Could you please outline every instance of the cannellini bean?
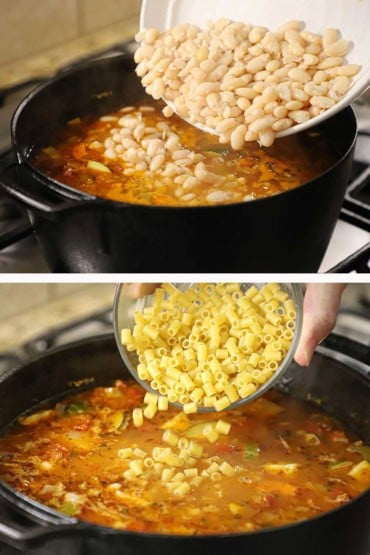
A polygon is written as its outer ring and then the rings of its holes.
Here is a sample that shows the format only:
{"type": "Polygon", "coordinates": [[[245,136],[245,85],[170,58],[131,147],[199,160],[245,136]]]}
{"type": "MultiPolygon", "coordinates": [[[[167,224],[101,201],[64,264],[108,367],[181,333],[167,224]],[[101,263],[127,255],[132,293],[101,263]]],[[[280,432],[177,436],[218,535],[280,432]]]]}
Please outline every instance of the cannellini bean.
{"type": "Polygon", "coordinates": [[[207,195],[207,201],[210,202],[224,202],[230,199],[232,195],[228,192],[222,191],[213,191],[207,195]]]}
{"type": "Polygon", "coordinates": [[[300,34],[301,38],[303,38],[306,42],[315,44],[320,45],[322,41],[322,37],[320,35],[307,31],[302,31],[300,34]]]}
{"type": "Polygon", "coordinates": [[[297,100],[293,100],[288,102],[287,102],[285,106],[288,111],[294,111],[299,110],[303,107],[303,103],[297,100]]]}
{"type": "Polygon", "coordinates": [[[323,39],[322,40],[324,49],[325,49],[331,44],[335,43],[337,40],[337,32],[336,30],[332,28],[327,28],[329,29],[326,29],[323,35],[323,39]]]}
{"type": "Polygon", "coordinates": [[[342,57],[328,57],[324,59],[317,65],[318,69],[326,69],[334,67],[339,66],[342,64],[342,57]]]}
{"type": "Polygon", "coordinates": [[[346,93],[349,87],[350,83],[348,77],[344,76],[339,76],[334,79],[334,81],[333,88],[337,91],[342,94],[346,93]]]}
{"type": "Polygon", "coordinates": [[[149,44],[153,44],[158,37],[159,35],[158,29],[153,28],[146,30],[144,37],[145,42],[149,44]]]}
{"type": "Polygon", "coordinates": [[[261,131],[271,127],[274,122],[274,118],[271,116],[267,115],[267,116],[261,118],[257,120],[250,124],[249,129],[252,133],[260,133],[261,131]]]}
{"type": "Polygon", "coordinates": [[[236,150],[240,150],[242,147],[244,143],[244,138],[247,131],[247,126],[243,124],[241,124],[235,128],[231,135],[231,139],[230,141],[232,149],[236,150]]]}
{"type": "Polygon", "coordinates": [[[289,118],[283,118],[279,120],[274,122],[272,125],[272,129],[277,132],[282,131],[287,129],[293,125],[293,121],[289,118]]]}
{"type": "Polygon", "coordinates": [[[356,74],[360,71],[361,66],[360,66],[356,64],[349,64],[337,68],[337,72],[339,76],[352,76],[356,74]]]}
{"type": "Polygon", "coordinates": [[[260,145],[265,147],[269,147],[273,144],[274,140],[274,132],[270,129],[265,129],[259,132],[259,141],[260,145]]]}
{"type": "Polygon", "coordinates": [[[235,119],[236,118],[227,118],[222,121],[217,125],[216,129],[218,133],[222,133],[228,130],[229,129],[234,128],[237,122],[235,119]]]}
{"type": "Polygon", "coordinates": [[[106,149],[104,153],[104,157],[108,159],[112,159],[113,160],[117,158],[117,154],[114,148],[112,147],[110,147],[106,149]]]}
{"type": "Polygon", "coordinates": [[[164,107],[162,111],[164,116],[168,118],[170,118],[174,113],[174,111],[172,107],[168,105],[164,107]]]}
{"type": "Polygon", "coordinates": [[[291,110],[288,115],[292,120],[299,124],[304,122],[311,118],[310,117],[309,112],[306,110],[291,110]]]}
{"type": "Polygon", "coordinates": [[[154,99],[159,99],[163,96],[165,87],[164,86],[163,80],[160,78],[158,78],[154,80],[153,84],[152,95],[154,99]]]}
{"type": "Polygon", "coordinates": [[[322,70],[318,71],[317,71],[313,77],[314,84],[315,83],[320,84],[323,82],[328,80],[329,76],[327,72],[322,70]]]}
{"type": "Polygon", "coordinates": [[[278,106],[273,112],[274,117],[278,119],[280,119],[285,118],[288,112],[287,108],[284,106],[278,106]]]}
{"type": "Polygon", "coordinates": [[[242,88],[238,88],[235,90],[235,94],[238,96],[246,98],[251,100],[257,96],[258,96],[257,92],[253,89],[249,87],[240,87],[242,88]]]}
{"type": "Polygon", "coordinates": [[[155,172],[160,168],[163,163],[165,159],[165,155],[163,154],[159,154],[155,156],[150,163],[149,168],[151,172],[155,172]]]}
{"type": "Polygon", "coordinates": [[[256,73],[264,69],[268,60],[268,55],[264,54],[261,55],[256,57],[249,62],[248,63],[246,68],[249,73],[256,73]]]}
{"type": "Polygon", "coordinates": [[[292,80],[302,82],[300,83],[305,83],[309,81],[310,81],[310,76],[307,72],[297,68],[293,68],[289,70],[288,75],[292,80]]]}
{"type": "Polygon", "coordinates": [[[301,26],[301,22],[297,20],[291,20],[278,27],[278,32],[282,34],[289,30],[300,30],[302,25],[301,26]]]}
{"type": "Polygon", "coordinates": [[[237,105],[244,113],[247,109],[251,104],[249,99],[248,98],[240,97],[237,101],[237,105]]]}
{"type": "Polygon", "coordinates": [[[183,189],[187,190],[192,189],[196,187],[200,184],[199,180],[195,177],[191,176],[190,177],[186,176],[186,178],[183,182],[183,189]]]}
{"type": "Polygon", "coordinates": [[[334,57],[339,56],[341,57],[346,55],[348,50],[349,44],[350,43],[346,40],[344,39],[340,39],[336,41],[332,43],[331,43],[324,47],[325,54],[328,56],[332,56],[334,57]]]}
{"type": "MultiPolygon", "coordinates": [[[[191,25],[181,25],[164,33],[154,30],[149,30],[139,36],[142,43],[135,55],[138,66],[137,71],[147,92],[155,98],[165,98],[173,101],[177,113],[194,124],[203,123],[217,132],[221,143],[231,142],[234,146],[240,145],[242,133],[245,141],[258,139],[261,144],[268,145],[271,140],[271,134],[283,128],[306,120],[337,102],[350,86],[351,77],[359,71],[359,66],[343,64],[343,57],[348,49],[348,41],[339,37],[337,31],[328,28],[323,37],[303,29],[299,21],[288,22],[274,32],[263,27],[250,27],[241,22],[233,22],[225,18],[209,25],[207,31],[191,25]],[[258,128],[265,117],[272,117],[272,122],[265,128],[258,128]],[[261,139],[260,135],[264,129],[268,130],[261,139]]],[[[127,122],[120,125],[128,129],[139,143],[142,138],[142,131],[135,131],[139,123],[127,122]]],[[[167,148],[168,129],[162,129],[164,143],[163,148],[166,153],[181,150],[180,142],[167,148]]],[[[164,114],[169,118],[172,114],[171,107],[164,107],[164,114]]],[[[181,157],[178,164],[185,167],[190,162],[181,157]]],[[[157,156],[161,151],[151,155],[157,156]]]]}

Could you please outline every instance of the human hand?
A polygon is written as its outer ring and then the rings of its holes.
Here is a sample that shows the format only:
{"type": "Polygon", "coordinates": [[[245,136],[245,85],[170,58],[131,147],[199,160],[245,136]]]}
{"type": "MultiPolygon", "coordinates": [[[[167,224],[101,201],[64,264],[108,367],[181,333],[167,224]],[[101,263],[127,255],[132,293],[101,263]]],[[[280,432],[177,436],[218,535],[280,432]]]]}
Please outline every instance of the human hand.
{"type": "Polygon", "coordinates": [[[128,296],[133,299],[138,299],[144,296],[152,294],[155,290],[160,284],[158,283],[131,283],[127,285],[128,296]]]}
{"type": "Polygon", "coordinates": [[[342,293],[347,285],[341,284],[315,283],[309,283],[307,287],[304,299],[303,310],[303,326],[301,336],[294,358],[300,366],[305,367],[309,365],[312,359],[314,351],[319,343],[331,332],[335,325],[342,293]]]}

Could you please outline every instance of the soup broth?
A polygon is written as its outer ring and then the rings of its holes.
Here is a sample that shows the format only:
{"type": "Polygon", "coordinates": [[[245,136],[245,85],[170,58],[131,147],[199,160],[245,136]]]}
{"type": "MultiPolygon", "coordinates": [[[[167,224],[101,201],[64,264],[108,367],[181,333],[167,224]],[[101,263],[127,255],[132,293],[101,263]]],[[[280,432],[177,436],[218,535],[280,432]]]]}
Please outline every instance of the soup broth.
{"type": "Polygon", "coordinates": [[[244,407],[220,414],[210,413],[187,415],[174,409],[159,411],[138,429],[132,423],[132,409],[143,404],[144,392],[136,383],[117,381],[110,387],[99,387],[65,399],[53,407],[24,417],[0,438],[0,476],[11,486],[34,499],[69,515],[74,515],[83,520],[120,529],[176,534],[203,534],[245,532],[283,525],[309,518],[342,505],[363,492],[370,484],[369,448],[345,430],[340,423],[314,407],[273,392],[244,407]],[[206,424],[214,424],[220,419],[231,427],[213,444],[201,434],[206,424]],[[162,448],[167,449],[165,458],[159,456],[162,448]],[[169,437],[177,436],[177,442],[169,443],[169,437]]]}
{"type": "Polygon", "coordinates": [[[65,184],[90,194],[116,201],[148,205],[183,206],[199,206],[245,202],[267,197],[293,189],[314,178],[329,168],[334,158],[325,140],[315,131],[279,139],[268,149],[260,147],[257,143],[249,143],[238,151],[232,150],[229,145],[220,145],[217,136],[201,132],[175,115],[168,120],[162,114],[162,103],[157,103],[127,107],[96,120],[90,117],[72,120],[51,145],[37,152],[34,162],[37,167],[49,176],[65,184]]]}

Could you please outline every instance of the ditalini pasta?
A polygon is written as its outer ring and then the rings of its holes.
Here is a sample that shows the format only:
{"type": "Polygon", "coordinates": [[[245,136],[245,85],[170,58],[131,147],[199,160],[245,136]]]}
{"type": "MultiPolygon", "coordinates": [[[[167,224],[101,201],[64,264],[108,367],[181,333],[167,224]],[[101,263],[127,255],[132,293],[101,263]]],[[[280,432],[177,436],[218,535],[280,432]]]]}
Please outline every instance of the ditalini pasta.
{"type": "MultiPolygon", "coordinates": [[[[287,354],[294,336],[296,309],[293,299],[277,283],[269,283],[259,288],[253,284],[245,292],[239,283],[196,284],[183,291],[169,283],[165,283],[154,292],[151,305],[134,312],[134,324],[132,328],[121,330],[121,342],[129,352],[136,352],[138,357],[137,374],[140,380],[146,382],[158,395],[146,393],[143,414],[146,418],[152,418],[158,410],[165,410],[168,402],[181,404],[185,413],[195,413],[199,407],[212,408],[217,411],[225,410],[231,405],[252,395],[275,374],[287,354]]],[[[137,412],[134,418],[135,425],[140,425],[142,415],[137,412]]],[[[207,437],[214,438],[218,432],[212,429],[207,437]]]]}

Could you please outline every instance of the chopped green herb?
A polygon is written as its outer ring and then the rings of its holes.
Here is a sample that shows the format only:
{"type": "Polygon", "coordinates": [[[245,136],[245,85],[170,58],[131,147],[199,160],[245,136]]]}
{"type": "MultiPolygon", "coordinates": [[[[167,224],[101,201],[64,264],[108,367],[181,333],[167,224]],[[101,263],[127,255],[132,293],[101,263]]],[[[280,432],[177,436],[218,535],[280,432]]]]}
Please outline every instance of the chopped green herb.
{"type": "Polygon", "coordinates": [[[83,401],[75,401],[77,402],[71,404],[67,406],[64,412],[64,414],[69,416],[88,411],[90,407],[89,404],[83,401]]]}
{"type": "Polygon", "coordinates": [[[340,462],[333,462],[328,464],[328,468],[331,469],[338,469],[346,467],[353,464],[351,461],[342,461],[340,462]]]}
{"type": "Polygon", "coordinates": [[[244,449],[244,458],[249,459],[256,458],[259,456],[260,450],[258,444],[254,443],[249,443],[251,444],[247,444],[244,449]]]}

